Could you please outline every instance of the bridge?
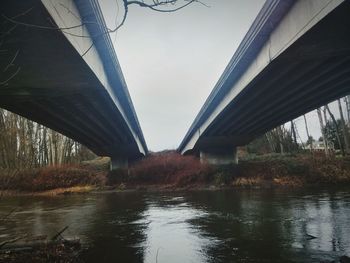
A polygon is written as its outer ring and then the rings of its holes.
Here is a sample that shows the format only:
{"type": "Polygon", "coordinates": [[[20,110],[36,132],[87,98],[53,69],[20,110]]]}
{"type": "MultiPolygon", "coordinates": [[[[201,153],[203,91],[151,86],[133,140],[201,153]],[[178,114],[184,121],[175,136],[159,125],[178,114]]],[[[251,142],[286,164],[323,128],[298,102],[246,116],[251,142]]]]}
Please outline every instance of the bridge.
{"type": "Polygon", "coordinates": [[[25,0],[3,0],[1,4],[0,18],[1,38],[0,68],[2,72],[0,82],[0,107],[35,121],[61,133],[77,141],[86,146],[98,155],[111,156],[111,168],[128,167],[128,161],[135,159],[147,154],[147,147],[115,52],[109,35],[106,31],[106,25],[99,5],[98,0],[25,0]]]}
{"type": "Polygon", "coordinates": [[[199,154],[201,159],[216,164],[238,163],[236,146],[245,145],[255,138],[273,128],[349,93],[350,89],[350,1],[336,0],[267,0],[247,33],[185,136],[178,149],[183,154],[199,154]]]}

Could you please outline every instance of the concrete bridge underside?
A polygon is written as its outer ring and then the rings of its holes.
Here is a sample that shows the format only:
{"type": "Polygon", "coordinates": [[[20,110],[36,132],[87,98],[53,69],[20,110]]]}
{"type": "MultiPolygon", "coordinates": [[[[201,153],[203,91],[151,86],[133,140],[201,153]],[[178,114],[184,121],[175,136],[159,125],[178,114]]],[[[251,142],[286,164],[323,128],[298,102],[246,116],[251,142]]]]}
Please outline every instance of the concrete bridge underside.
{"type": "MultiPolygon", "coordinates": [[[[206,154],[214,152],[214,156],[221,157],[227,160],[227,153],[231,153],[231,160],[225,163],[236,161],[234,148],[248,143],[255,138],[273,128],[349,93],[350,89],[350,18],[350,1],[345,1],[337,6],[305,32],[294,42],[286,47],[277,55],[267,48],[274,39],[269,37],[257,57],[262,56],[262,52],[266,52],[265,57],[270,55],[270,61],[266,61],[266,66],[257,59],[253,61],[241,76],[234,78],[234,71],[227,72],[224,80],[220,79],[221,83],[219,88],[229,88],[225,95],[220,98],[220,102],[213,106],[216,97],[209,98],[179,148],[182,153],[201,153],[206,154]],[[245,74],[255,71],[259,72],[250,79],[245,74]],[[239,86],[242,82],[247,84],[239,86]],[[209,110],[212,105],[213,110],[209,110]]],[[[300,4],[317,1],[298,1],[291,10],[301,8],[300,4]]],[[[292,24],[289,20],[294,19],[287,16],[284,22],[292,24]]],[[[286,27],[282,30],[289,30],[288,26],[283,24],[279,27],[286,27]]]]}
{"type": "MultiPolygon", "coordinates": [[[[61,30],[42,29],[13,23],[2,17],[1,21],[2,29],[9,30],[0,49],[7,51],[1,54],[0,69],[4,70],[13,59],[12,70],[19,70],[16,75],[0,87],[0,107],[4,108],[49,127],[83,144],[99,155],[110,156],[117,159],[119,163],[124,163],[129,159],[134,159],[146,154],[147,148],[128,93],[122,76],[121,71],[113,70],[103,57],[106,53],[101,53],[101,44],[104,40],[100,38],[76,37],[64,34],[61,30]],[[90,46],[91,41],[95,41],[90,51],[82,58],[83,51],[90,46]]],[[[73,15],[64,10],[62,2],[73,8],[75,4],[71,1],[59,1],[55,2],[45,1],[46,6],[40,1],[35,0],[17,1],[12,0],[1,2],[1,15],[5,14],[9,18],[13,18],[26,24],[39,25],[43,27],[62,27],[62,22],[69,18],[63,17],[61,22],[50,14],[58,6],[63,9],[57,11],[57,16],[73,15]]],[[[89,28],[80,29],[80,34],[90,36],[91,32],[89,28]]],[[[90,15],[90,21],[94,19],[94,15],[90,15]]],[[[98,26],[97,22],[91,26],[98,26]]],[[[87,4],[95,1],[86,1],[87,4]]]]}

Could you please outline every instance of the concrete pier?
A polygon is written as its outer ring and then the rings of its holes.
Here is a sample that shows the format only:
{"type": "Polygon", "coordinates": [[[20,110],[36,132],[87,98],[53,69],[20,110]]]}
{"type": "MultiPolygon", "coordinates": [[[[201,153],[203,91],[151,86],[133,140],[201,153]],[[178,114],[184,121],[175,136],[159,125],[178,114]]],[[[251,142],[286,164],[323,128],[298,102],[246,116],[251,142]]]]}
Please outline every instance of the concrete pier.
{"type": "Polygon", "coordinates": [[[200,160],[203,164],[205,162],[214,165],[221,165],[238,164],[238,160],[237,149],[235,146],[234,148],[224,149],[221,148],[213,149],[208,150],[208,149],[200,151],[200,160]]]}
{"type": "Polygon", "coordinates": [[[111,172],[112,170],[121,169],[128,169],[128,158],[117,156],[119,157],[111,157],[110,168],[111,172]]]}

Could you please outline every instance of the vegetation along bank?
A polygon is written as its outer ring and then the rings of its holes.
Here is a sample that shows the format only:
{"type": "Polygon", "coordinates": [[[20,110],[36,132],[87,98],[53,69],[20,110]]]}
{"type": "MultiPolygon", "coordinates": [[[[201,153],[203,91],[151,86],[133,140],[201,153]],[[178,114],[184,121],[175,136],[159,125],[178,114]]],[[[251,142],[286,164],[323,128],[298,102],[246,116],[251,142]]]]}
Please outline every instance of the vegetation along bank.
{"type": "Polygon", "coordinates": [[[193,156],[183,156],[175,152],[164,152],[166,153],[153,154],[131,165],[129,170],[121,170],[109,171],[109,158],[99,158],[79,164],[72,165],[50,166],[38,168],[19,170],[1,170],[0,182],[2,195],[19,194],[40,194],[49,195],[64,194],[74,192],[87,192],[98,189],[109,190],[160,190],[236,188],[241,187],[257,188],[276,187],[296,187],[322,185],[333,185],[350,183],[350,158],[333,156],[327,158],[323,155],[311,154],[282,155],[276,154],[257,156],[243,159],[236,165],[217,167],[206,164],[200,163],[199,159],[193,156]]]}

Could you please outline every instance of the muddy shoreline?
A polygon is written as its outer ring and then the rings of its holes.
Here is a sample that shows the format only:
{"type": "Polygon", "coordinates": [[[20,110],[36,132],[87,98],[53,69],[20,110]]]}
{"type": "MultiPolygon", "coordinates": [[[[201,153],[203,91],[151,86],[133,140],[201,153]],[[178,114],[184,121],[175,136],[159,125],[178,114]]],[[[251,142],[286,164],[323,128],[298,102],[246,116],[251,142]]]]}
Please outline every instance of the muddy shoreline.
{"type": "Polygon", "coordinates": [[[302,190],[310,190],[318,188],[331,188],[346,187],[350,186],[350,183],[344,184],[325,184],[311,185],[313,184],[298,186],[289,186],[274,184],[271,182],[264,182],[263,184],[251,186],[230,186],[224,185],[220,186],[214,185],[201,185],[182,187],[175,187],[171,185],[139,185],[130,187],[120,186],[107,187],[85,186],[53,189],[48,191],[30,192],[14,190],[8,190],[0,191],[0,197],[12,197],[35,196],[50,197],[71,195],[90,194],[101,194],[120,193],[137,192],[160,193],[183,192],[208,191],[230,191],[249,190],[256,191],[269,189],[281,191],[302,190]]]}

